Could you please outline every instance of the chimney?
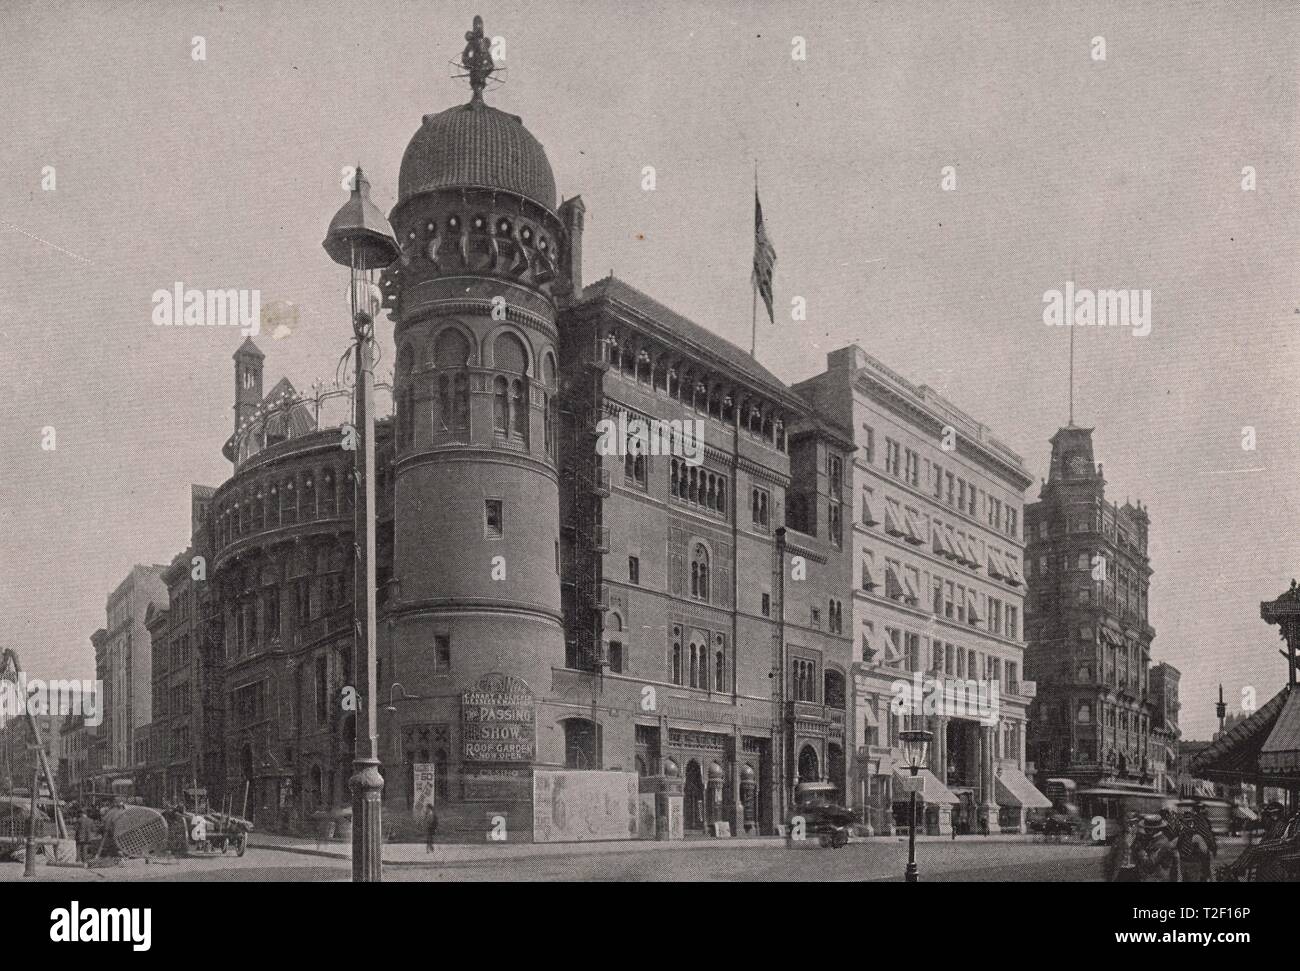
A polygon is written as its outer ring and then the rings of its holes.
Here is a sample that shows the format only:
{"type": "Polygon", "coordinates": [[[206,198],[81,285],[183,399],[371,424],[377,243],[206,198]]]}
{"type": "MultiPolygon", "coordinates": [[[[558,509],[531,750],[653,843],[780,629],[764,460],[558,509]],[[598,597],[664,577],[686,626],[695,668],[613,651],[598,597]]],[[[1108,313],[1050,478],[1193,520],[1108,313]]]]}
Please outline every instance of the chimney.
{"type": "Polygon", "coordinates": [[[585,214],[585,206],[580,196],[576,196],[560,204],[559,213],[560,218],[566,230],[567,242],[564,253],[563,266],[565,285],[570,300],[576,301],[580,299],[583,287],[582,278],[582,238],[585,214]]]}

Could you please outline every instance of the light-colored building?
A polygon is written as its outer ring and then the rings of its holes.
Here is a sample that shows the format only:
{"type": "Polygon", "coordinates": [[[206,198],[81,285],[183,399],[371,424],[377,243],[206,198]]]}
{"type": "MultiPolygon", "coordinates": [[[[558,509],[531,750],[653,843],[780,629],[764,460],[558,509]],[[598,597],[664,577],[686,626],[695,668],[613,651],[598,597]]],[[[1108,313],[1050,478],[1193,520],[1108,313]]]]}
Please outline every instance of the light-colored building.
{"type": "Polygon", "coordinates": [[[137,761],[144,762],[143,753],[137,753],[135,729],[151,722],[151,670],[150,637],[144,621],[150,604],[167,607],[167,589],[161,578],[166,565],[136,565],[107,599],[107,622],[104,635],[95,639],[97,676],[105,686],[102,732],[105,746],[98,767],[106,782],[116,775],[129,776],[137,761]]]}
{"type": "Polygon", "coordinates": [[[923,727],[934,733],[927,768],[920,771],[926,832],[1022,830],[1027,808],[1043,808],[1047,802],[1025,777],[1026,718],[1035,685],[1023,679],[1023,547],[1020,530],[1024,490],[1032,481],[1019,456],[994,438],[987,428],[927,387],[914,385],[854,345],[830,353],[826,372],[796,387],[826,419],[852,429],[857,447],[853,466],[854,628],[858,654],[851,683],[856,780],[853,804],[874,833],[907,825],[909,785],[898,734],[903,727],[923,727]]]}

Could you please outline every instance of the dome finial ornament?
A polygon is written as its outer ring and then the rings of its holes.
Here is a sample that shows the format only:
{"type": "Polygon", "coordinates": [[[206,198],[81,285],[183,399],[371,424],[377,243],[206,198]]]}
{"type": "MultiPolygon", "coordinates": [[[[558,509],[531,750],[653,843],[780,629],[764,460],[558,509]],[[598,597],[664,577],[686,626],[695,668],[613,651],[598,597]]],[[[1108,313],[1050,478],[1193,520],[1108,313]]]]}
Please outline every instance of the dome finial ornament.
{"type": "Polygon", "coordinates": [[[472,31],[465,33],[466,45],[461,57],[461,63],[468,73],[473,93],[472,101],[482,101],[482,93],[487,84],[488,78],[496,68],[490,52],[491,40],[485,34],[482,17],[476,15],[473,19],[472,31]]]}

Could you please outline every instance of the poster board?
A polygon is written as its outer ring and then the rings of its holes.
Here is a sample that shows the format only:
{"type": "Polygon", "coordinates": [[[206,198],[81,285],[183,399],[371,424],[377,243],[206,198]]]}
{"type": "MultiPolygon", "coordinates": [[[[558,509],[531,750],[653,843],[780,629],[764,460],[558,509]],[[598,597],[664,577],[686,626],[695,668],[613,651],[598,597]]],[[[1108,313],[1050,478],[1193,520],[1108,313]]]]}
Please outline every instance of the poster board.
{"type": "Polygon", "coordinates": [[[639,832],[639,796],[638,776],[631,772],[536,769],[533,776],[534,842],[570,842],[636,839],[639,832]]]}
{"type": "Polygon", "coordinates": [[[433,763],[415,763],[413,767],[414,785],[414,793],[411,810],[414,818],[423,819],[426,805],[435,805],[435,767],[433,763]]]}

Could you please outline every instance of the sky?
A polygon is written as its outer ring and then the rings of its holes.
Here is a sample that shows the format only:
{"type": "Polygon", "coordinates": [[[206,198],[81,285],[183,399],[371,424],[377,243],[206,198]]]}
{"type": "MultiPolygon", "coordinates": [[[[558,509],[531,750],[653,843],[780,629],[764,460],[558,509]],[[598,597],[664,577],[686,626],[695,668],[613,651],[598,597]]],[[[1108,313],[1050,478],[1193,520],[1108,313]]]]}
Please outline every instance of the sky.
{"type": "MultiPolygon", "coordinates": [[[[301,389],[332,375],[348,336],[345,278],[320,247],[329,219],[345,199],[342,169],[361,161],[384,211],[395,205],[398,163],[422,116],[468,100],[456,64],[474,13],[505,43],[503,81],[486,99],[520,117],[546,148],[561,196],[583,195],[585,279],[615,274],[745,348],[749,346],[754,167],[776,253],[775,324],[759,321],[758,359],[792,384],[821,371],[827,352],[854,341],[914,382],[936,388],[1022,455],[1035,479],[1046,476],[1050,435],[1068,420],[1068,328],[1043,324],[1043,294],[1073,280],[1079,288],[1151,290],[1151,333],[1099,327],[1076,331],[1075,423],[1091,427],[1112,500],[1141,499],[1151,514],[1153,656],[1181,669],[1184,738],[1209,737],[1218,682],[1233,710],[1249,687],[1263,704],[1286,680],[1276,631],[1259,620],[1259,602],[1281,593],[1300,569],[1294,545],[1300,497],[1297,246],[1297,93],[1300,5],[1283,2],[1195,3],[681,3],[512,3],[316,2],[6,3],[0,11],[0,365],[0,637],[36,676],[93,677],[92,631],[104,625],[105,598],[134,563],[166,563],[187,545],[190,483],[218,485],[231,474],[219,448],[232,429],[233,353],[242,340],[237,328],[155,328],[151,295],[161,287],[250,288],[300,306],[300,326],[281,340],[262,334],[267,389],[283,374],[301,389]],[[806,300],[806,320],[791,319],[794,298],[806,300]]],[[[391,323],[380,324],[391,363],[391,323]]]]}

